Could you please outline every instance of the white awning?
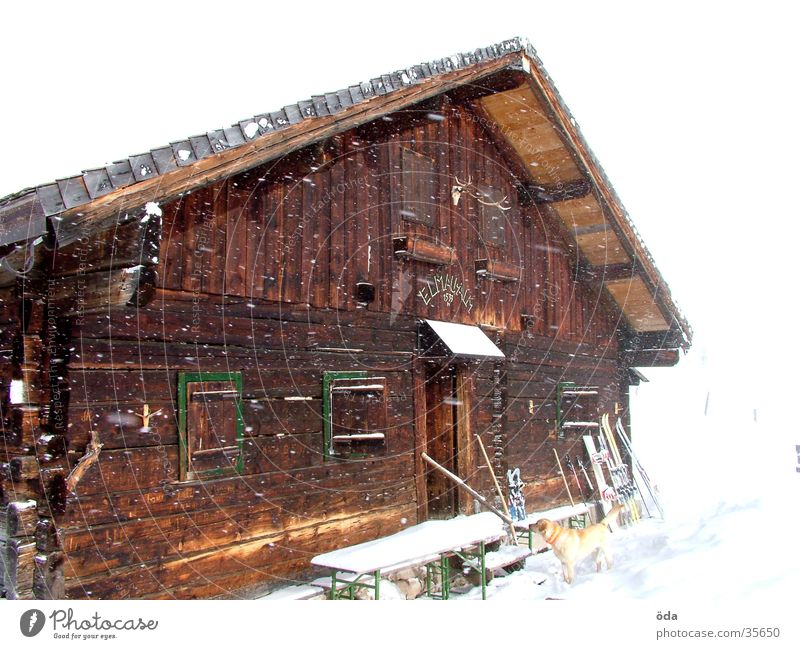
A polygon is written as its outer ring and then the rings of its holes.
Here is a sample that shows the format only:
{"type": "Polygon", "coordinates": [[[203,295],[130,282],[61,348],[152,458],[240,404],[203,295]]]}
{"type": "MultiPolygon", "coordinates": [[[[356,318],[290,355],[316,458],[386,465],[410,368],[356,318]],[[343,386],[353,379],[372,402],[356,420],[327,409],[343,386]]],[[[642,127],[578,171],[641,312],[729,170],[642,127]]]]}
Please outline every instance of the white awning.
{"type": "Polygon", "coordinates": [[[504,354],[478,326],[461,324],[425,319],[423,321],[453,356],[475,358],[505,358],[504,354]]]}

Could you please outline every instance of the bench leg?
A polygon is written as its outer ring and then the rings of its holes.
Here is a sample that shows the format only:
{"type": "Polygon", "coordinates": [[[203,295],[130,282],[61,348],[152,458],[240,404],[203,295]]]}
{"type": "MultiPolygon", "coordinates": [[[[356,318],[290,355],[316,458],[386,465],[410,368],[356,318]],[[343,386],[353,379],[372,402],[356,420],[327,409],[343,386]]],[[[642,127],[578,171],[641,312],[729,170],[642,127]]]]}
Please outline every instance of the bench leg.
{"type": "Polygon", "coordinates": [[[486,556],[485,549],[485,544],[482,540],[479,545],[481,577],[482,599],[486,601],[487,579],[485,560],[486,556]]]}
{"type": "Polygon", "coordinates": [[[439,560],[426,564],[426,593],[429,598],[434,598],[433,587],[433,578],[438,573],[441,578],[441,592],[440,597],[443,601],[449,599],[450,589],[449,566],[449,561],[446,556],[442,556],[439,560]]]}

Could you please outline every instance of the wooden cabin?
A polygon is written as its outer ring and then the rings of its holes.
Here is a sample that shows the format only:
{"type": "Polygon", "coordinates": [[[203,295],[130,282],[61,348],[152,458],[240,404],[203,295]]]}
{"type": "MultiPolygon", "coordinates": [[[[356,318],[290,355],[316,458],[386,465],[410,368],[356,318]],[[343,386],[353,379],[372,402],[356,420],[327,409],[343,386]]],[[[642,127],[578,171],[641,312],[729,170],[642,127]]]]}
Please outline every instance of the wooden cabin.
{"type": "Polygon", "coordinates": [[[608,180],[531,47],[518,38],[492,46],[411,67],[4,198],[0,203],[1,525],[2,588],[8,598],[199,598],[240,596],[307,578],[314,554],[389,534],[421,521],[477,511],[477,504],[429,469],[420,457],[423,450],[492,500],[495,492],[474,435],[482,436],[497,475],[520,466],[529,510],[563,504],[567,496],[553,454],[582,454],[581,435],[605,413],[628,420],[629,391],[642,367],[674,365],[691,343],[691,330],[608,180]]]}

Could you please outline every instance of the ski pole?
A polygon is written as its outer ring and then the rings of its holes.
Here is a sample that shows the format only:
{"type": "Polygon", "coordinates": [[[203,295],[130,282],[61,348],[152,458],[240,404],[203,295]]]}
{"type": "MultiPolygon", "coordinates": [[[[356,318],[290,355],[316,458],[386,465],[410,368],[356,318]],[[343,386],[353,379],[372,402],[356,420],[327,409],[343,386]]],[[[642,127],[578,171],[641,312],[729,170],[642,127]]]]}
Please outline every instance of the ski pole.
{"type": "Polygon", "coordinates": [[[583,463],[583,461],[579,455],[576,455],[576,461],[583,474],[586,481],[588,485],[590,492],[594,492],[594,487],[589,477],[585,466],[583,463]]]}
{"type": "Polygon", "coordinates": [[[564,461],[566,465],[572,472],[578,486],[583,504],[585,505],[587,504],[585,495],[583,491],[582,486],[579,480],[575,467],[570,459],[569,455],[565,455],[564,461]]]}
{"type": "MultiPolygon", "coordinates": [[[[504,512],[508,518],[512,518],[505,499],[495,473],[493,469],[487,452],[480,436],[476,433],[475,435],[493,481],[497,492],[503,507],[504,512]]],[[[515,545],[518,545],[518,541],[514,525],[510,525],[510,529],[512,538],[515,545]]]]}
{"type": "Polygon", "coordinates": [[[639,474],[646,487],[649,494],[660,514],[662,519],[664,518],[664,512],[652,488],[651,482],[647,473],[635,454],[633,450],[629,439],[623,428],[620,420],[617,420],[616,427],[621,439],[639,474]]]}
{"type": "Polygon", "coordinates": [[[557,463],[560,472],[566,488],[566,490],[572,506],[576,505],[575,504],[569,488],[565,473],[564,472],[557,452],[554,447],[553,450],[557,463]]]}

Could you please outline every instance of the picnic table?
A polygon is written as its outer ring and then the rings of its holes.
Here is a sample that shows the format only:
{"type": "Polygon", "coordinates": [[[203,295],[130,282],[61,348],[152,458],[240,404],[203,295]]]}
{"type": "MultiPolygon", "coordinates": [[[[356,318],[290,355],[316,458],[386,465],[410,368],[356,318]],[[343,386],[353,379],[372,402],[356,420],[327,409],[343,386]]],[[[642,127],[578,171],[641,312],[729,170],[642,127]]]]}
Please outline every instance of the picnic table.
{"type": "MultiPolygon", "coordinates": [[[[330,585],[332,599],[338,599],[343,592],[352,598],[356,589],[362,587],[374,589],[375,599],[380,599],[380,577],[409,567],[425,566],[428,577],[428,591],[430,595],[431,574],[439,573],[442,578],[442,588],[441,599],[449,599],[449,558],[455,555],[472,559],[480,574],[483,600],[486,598],[486,545],[506,538],[503,521],[490,511],[470,516],[460,516],[447,520],[433,520],[409,527],[393,535],[343,548],[314,557],[310,563],[331,570],[330,585]]],[[[313,582],[317,584],[327,583],[327,578],[313,582]]]]}

